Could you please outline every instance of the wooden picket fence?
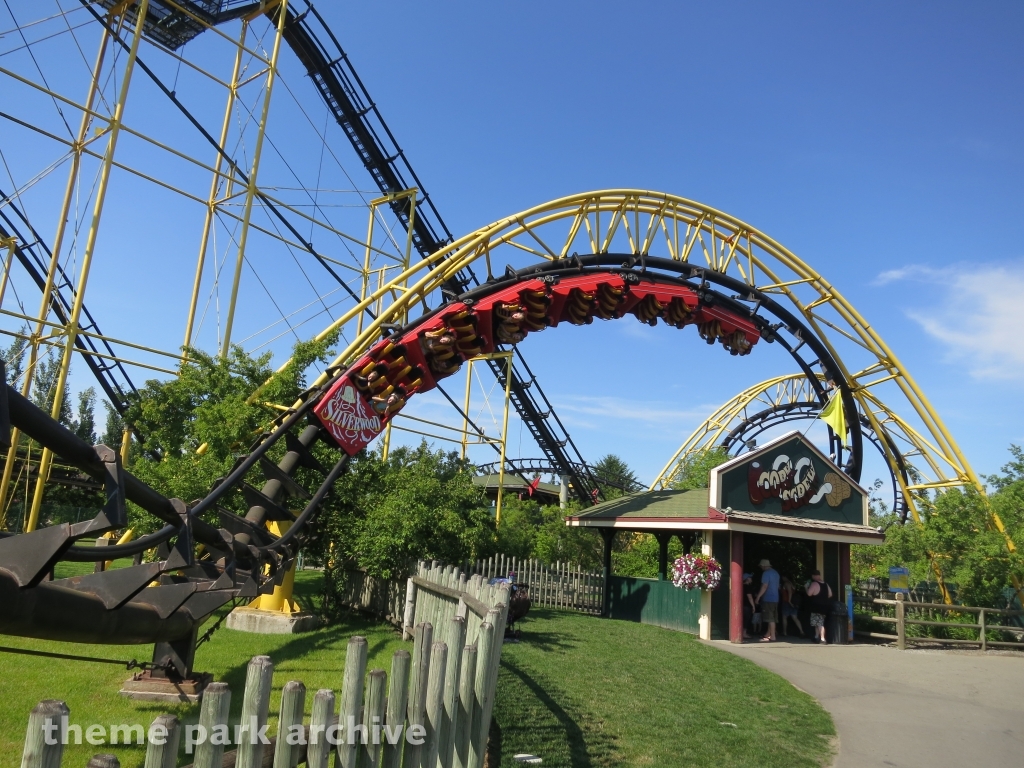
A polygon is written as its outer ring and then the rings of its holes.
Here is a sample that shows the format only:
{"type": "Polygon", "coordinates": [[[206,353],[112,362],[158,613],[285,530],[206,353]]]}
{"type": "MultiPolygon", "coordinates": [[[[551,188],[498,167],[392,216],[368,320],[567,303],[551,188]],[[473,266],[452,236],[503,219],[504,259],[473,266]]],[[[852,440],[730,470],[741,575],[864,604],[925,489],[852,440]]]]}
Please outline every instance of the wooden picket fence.
{"type": "Polygon", "coordinates": [[[515,582],[528,585],[531,602],[534,607],[570,610],[596,615],[601,615],[604,591],[604,578],[601,571],[586,571],[577,565],[559,561],[553,564],[547,564],[535,559],[525,559],[497,555],[485,560],[478,560],[466,568],[473,573],[479,574],[488,580],[495,577],[508,578],[513,573],[515,582]]]}
{"type": "Polygon", "coordinates": [[[378,578],[358,569],[349,569],[335,574],[334,597],[341,605],[351,609],[367,612],[392,624],[399,628],[403,627],[407,589],[407,583],[403,580],[378,578]]]}
{"type": "MultiPolygon", "coordinates": [[[[413,637],[413,651],[399,650],[394,654],[390,673],[377,669],[366,672],[368,649],[366,638],[353,636],[348,643],[340,700],[330,688],[314,694],[310,722],[304,723],[306,687],[295,680],[283,686],[277,734],[267,745],[252,737],[268,722],[273,664],[269,656],[255,656],[248,665],[240,723],[250,727],[233,752],[209,739],[197,744],[190,768],[291,768],[297,765],[327,768],[331,752],[337,750],[336,768],[483,768],[509,599],[508,585],[488,585],[481,575],[468,576],[452,566],[421,563],[407,583],[405,611],[406,632],[413,637]],[[403,725],[398,743],[391,743],[383,726],[403,725]],[[338,731],[345,743],[331,744],[327,734],[338,731]],[[279,738],[295,732],[294,726],[302,727],[303,738],[279,738]],[[406,738],[414,727],[413,736],[419,745],[406,738]],[[374,730],[381,737],[374,743],[374,730]]],[[[30,713],[21,768],[60,768],[64,745],[63,724],[70,711],[64,702],[47,699],[30,713]]],[[[183,726],[174,715],[159,715],[147,733],[160,726],[165,737],[148,740],[145,768],[176,768],[183,735],[198,742],[196,726],[183,726]]],[[[228,723],[231,693],[226,683],[211,683],[204,693],[198,725],[208,734],[228,723]]],[[[114,755],[96,755],[87,768],[121,768],[114,755]]]]}

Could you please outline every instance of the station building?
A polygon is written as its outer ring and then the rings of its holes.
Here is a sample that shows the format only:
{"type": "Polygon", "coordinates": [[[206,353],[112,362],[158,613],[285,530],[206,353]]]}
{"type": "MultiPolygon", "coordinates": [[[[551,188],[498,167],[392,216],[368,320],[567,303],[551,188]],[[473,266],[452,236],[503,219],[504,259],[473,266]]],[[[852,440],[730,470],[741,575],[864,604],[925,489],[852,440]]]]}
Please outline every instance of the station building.
{"type": "Polygon", "coordinates": [[[595,506],[578,515],[567,518],[567,525],[597,529],[604,539],[605,615],[694,633],[705,639],[729,639],[738,643],[742,637],[742,574],[751,572],[758,584],[760,559],[767,558],[783,576],[789,576],[799,588],[808,579],[811,570],[818,569],[840,601],[850,580],[850,544],[880,545],[884,534],[868,525],[868,494],[800,433],[790,432],[711,471],[708,489],[648,491],[624,496],[595,506]],[[709,553],[723,566],[722,581],[715,590],[683,590],[672,585],[668,552],[672,536],[678,537],[685,551],[709,553]],[[659,573],[656,579],[625,577],[612,574],[612,549],[616,536],[632,533],[654,534],[659,543],[659,573]]]}

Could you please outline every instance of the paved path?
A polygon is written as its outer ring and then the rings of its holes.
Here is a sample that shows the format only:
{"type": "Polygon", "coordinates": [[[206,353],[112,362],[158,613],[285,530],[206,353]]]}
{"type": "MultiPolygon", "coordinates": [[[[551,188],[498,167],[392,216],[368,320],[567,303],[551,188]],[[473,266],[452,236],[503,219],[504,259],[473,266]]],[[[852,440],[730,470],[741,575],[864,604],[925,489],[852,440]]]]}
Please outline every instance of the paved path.
{"type": "Polygon", "coordinates": [[[942,768],[946,766],[1024,766],[1024,655],[1007,653],[986,655],[972,651],[908,650],[902,652],[890,647],[868,645],[822,646],[800,643],[749,644],[737,645],[717,640],[712,646],[738,654],[778,674],[819,700],[833,717],[841,741],[836,768],[942,768]]]}

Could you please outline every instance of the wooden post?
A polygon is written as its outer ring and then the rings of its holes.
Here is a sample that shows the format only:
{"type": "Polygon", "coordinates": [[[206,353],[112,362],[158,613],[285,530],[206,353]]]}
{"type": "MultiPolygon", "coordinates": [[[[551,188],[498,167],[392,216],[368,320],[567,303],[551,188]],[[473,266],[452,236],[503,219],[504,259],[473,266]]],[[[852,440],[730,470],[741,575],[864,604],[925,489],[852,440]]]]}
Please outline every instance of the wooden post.
{"type": "Polygon", "coordinates": [[[851,584],[851,551],[849,543],[838,543],[839,569],[839,581],[837,595],[844,595],[846,586],[851,584]]]}
{"type": "Polygon", "coordinates": [[[225,744],[213,744],[214,729],[218,726],[227,726],[230,709],[231,694],[228,684],[221,682],[209,683],[204,691],[199,719],[199,723],[205,736],[196,747],[193,768],[221,768],[225,744]]]}
{"type": "Polygon", "coordinates": [[[476,644],[464,646],[460,677],[458,712],[455,724],[453,742],[454,752],[453,759],[451,764],[452,768],[468,768],[470,757],[470,740],[472,724],[473,704],[473,688],[475,683],[478,651],[476,644]]]}
{"type": "MultiPolygon", "coordinates": [[[[386,724],[390,726],[394,734],[396,726],[402,728],[397,742],[392,745],[389,740],[383,746],[383,753],[382,768],[398,768],[401,760],[403,738],[405,734],[404,730],[408,701],[408,688],[411,657],[408,651],[403,649],[396,652],[393,656],[389,691],[387,705],[386,724]]],[[[318,768],[311,765],[310,768],[318,768]]]]}
{"type": "Polygon", "coordinates": [[[403,640],[407,640],[411,637],[414,624],[414,619],[416,603],[416,585],[410,577],[407,582],[406,597],[403,625],[403,640]]]}
{"type": "Polygon", "coordinates": [[[607,617],[610,615],[611,590],[612,558],[612,548],[615,535],[615,530],[612,528],[599,528],[604,542],[603,563],[602,575],[603,581],[602,611],[601,615],[607,617]]]}
{"type": "Polygon", "coordinates": [[[981,651],[987,651],[986,622],[986,612],[985,608],[981,608],[979,614],[980,636],[981,651]]]}
{"type": "Polygon", "coordinates": [[[289,681],[283,686],[274,756],[273,768],[292,768],[298,761],[299,744],[289,744],[288,736],[293,732],[293,725],[302,728],[306,690],[305,685],[297,681],[289,681]]]}
{"type": "Polygon", "coordinates": [[[484,708],[482,728],[484,735],[483,739],[484,751],[486,751],[487,737],[492,716],[500,664],[500,657],[502,648],[507,617],[507,606],[509,598],[509,592],[507,588],[500,593],[496,606],[488,614],[488,621],[493,627],[493,635],[492,642],[493,646],[491,663],[487,675],[487,688],[489,695],[484,708]]]}
{"type": "Polygon", "coordinates": [[[363,701],[363,683],[366,670],[368,649],[366,637],[356,636],[350,639],[347,649],[339,714],[339,742],[337,746],[337,765],[341,768],[356,768],[358,753],[358,745],[351,742],[356,740],[348,737],[351,729],[361,721],[361,708],[363,701]]]}
{"type": "MultiPolygon", "coordinates": [[[[151,738],[148,742],[144,768],[175,768],[181,731],[179,719],[173,715],[166,714],[156,717],[150,729],[151,738]],[[157,728],[162,728],[163,738],[155,738],[157,728]]],[[[253,764],[239,761],[235,764],[240,768],[253,768],[253,764]]],[[[238,751],[241,752],[241,744],[238,751]]]]}
{"type": "Polygon", "coordinates": [[[484,719],[489,697],[491,693],[488,689],[489,672],[494,649],[494,626],[486,621],[481,624],[478,639],[478,654],[472,700],[472,718],[470,730],[469,761],[467,768],[482,768],[483,764],[487,736],[484,719]]]}
{"type": "Polygon", "coordinates": [[[88,761],[87,768],[120,768],[120,763],[117,757],[111,754],[98,754],[88,761]]]}
{"type": "Polygon", "coordinates": [[[659,546],[658,561],[658,579],[662,581],[667,580],[668,576],[668,547],[672,533],[659,532],[655,534],[659,546]]]}
{"type": "Polygon", "coordinates": [[[57,700],[44,700],[35,706],[30,713],[21,764],[21,768],[60,768],[66,734],[64,730],[65,718],[69,716],[69,709],[64,702],[57,700]]]}
{"type": "MultiPolygon", "coordinates": [[[[413,653],[408,705],[407,730],[415,725],[426,726],[426,704],[430,659],[430,651],[432,643],[432,625],[421,623],[416,627],[413,653]]],[[[419,768],[423,751],[423,744],[417,745],[407,743],[402,762],[403,768],[419,768]]]]}
{"type": "Polygon", "coordinates": [[[905,650],[906,646],[905,627],[905,594],[899,591],[896,595],[896,605],[895,609],[896,617],[897,641],[897,646],[899,650],[905,650]]]}
{"type": "MultiPolygon", "coordinates": [[[[267,721],[269,714],[269,704],[273,671],[273,664],[269,656],[255,656],[248,664],[240,724],[242,729],[236,751],[236,768],[262,768],[263,749],[264,745],[258,737],[258,731],[267,721]]],[[[146,768],[151,768],[147,762],[146,768]]]]}
{"type": "Polygon", "coordinates": [[[382,726],[385,720],[385,714],[387,683],[387,673],[383,670],[376,669],[370,671],[364,707],[363,724],[365,728],[364,743],[361,749],[360,765],[366,768],[374,768],[378,765],[381,752],[381,746],[382,726]]]}
{"type": "MultiPolygon", "coordinates": [[[[454,743],[454,729],[458,714],[459,688],[461,666],[466,636],[466,622],[464,616],[456,616],[449,622],[446,643],[448,647],[448,655],[443,696],[443,711],[438,750],[441,765],[445,768],[451,768],[454,743]]],[[[465,607],[464,603],[460,600],[460,606],[465,607]]]]}
{"type": "Polygon", "coordinates": [[[436,768],[444,719],[444,695],[448,649],[447,644],[441,641],[435,641],[432,646],[426,698],[426,721],[427,731],[426,740],[422,750],[421,768],[436,768]]]}
{"type": "Polygon", "coordinates": [[[314,695],[307,749],[307,768],[327,768],[329,758],[331,751],[331,745],[327,738],[327,730],[334,722],[335,694],[331,689],[321,689],[314,695]]]}
{"type": "Polygon", "coordinates": [[[730,642],[737,643],[743,643],[743,557],[743,532],[731,531],[731,544],[729,598],[730,602],[729,635],[730,642]]]}

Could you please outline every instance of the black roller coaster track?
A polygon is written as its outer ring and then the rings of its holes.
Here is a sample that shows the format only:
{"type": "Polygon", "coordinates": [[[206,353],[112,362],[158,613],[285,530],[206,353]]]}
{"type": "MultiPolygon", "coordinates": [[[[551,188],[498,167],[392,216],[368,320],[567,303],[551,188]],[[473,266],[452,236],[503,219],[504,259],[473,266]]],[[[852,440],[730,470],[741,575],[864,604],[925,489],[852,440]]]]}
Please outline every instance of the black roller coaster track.
{"type": "MultiPolygon", "coordinates": [[[[85,321],[80,323],[75,343],[110,403],[122,414],[127,407],[130,395],[137,392],[123,365],[116,358],[115,351],[102,335],[99,326],[87,308],[83,306],[80,317],[85,321]]],[[[16,201],[0,191],[0,237],[15,239],[15,257],[41,292],[45,291],[47,274],[52,255],[49,248],[36,230],[31,225],[16,201]]],[[[65,328],[70,321],[75,295],[74,284],[58,262],[56,268],[49,306],[65,328]]]]}
{"type": "MultiPolygon", "coordinates": [[[[298,11],[294,2],[287,9],[283,38],[306,69],[322,98],[381,192],[388,195],[416,187],[420,194],[413,216],[412,201],[404,197],[390,200],[389,206],[403,227],[411,233],[412,244],[421,257],[427,257],[454,240],[438,210],[332,31],[313,5],[305,0],[298,11]]],[[[590,503],[595,486],[586,474],[578,474],[576,468],[586,463],[522,355],[515,350],[509,392],[512,405],[549,461],[572,479],[574,493],[584,504],[590,503]]],[[[150,2],[144,29],[146,36],[174,50],[203,32],[207,25],[218,25],[258,11],[262,4],[241,0],[178,0],[174,5],[156,0],[150,2]]],[[[442,291],[450,298],[481,284],[471,268],[456,273],[442,291]]],[[[348,287],[300,234],[291,227],[269,200],[262,201],[344,287],[348,287]]],[[[502,359],[490,359],[486,362],[501,386],[505,387],[506,367],[502,359]]],[[[171,91],[160,85],[178,108],[187,113],[171,91]]],[[[98,4],[108,9],[119,4],[113,0],[103,0],[98,4]]],[[[134,24],[134,5],[126,11],[127,19],[134,24]]],[[[225,158],[237,174],[245,176],[230,158],[225,158]]],[[[143,65],[144,72],[156,81],[152,71],[143,65]]],[[[277,9],[266,12],[273,21],[277,9]]],[[[213,138],[203,132],[214,146],[213,138]]]]}
{"type": "MultiPolygon", "coordinates": [[[[511,469],[519,476],[525,479],[531,474],[560,474],[560,468],[554,465],[546,458],[506,458],[506,470],[511,469]]],[[[645,490],[646,486],[638,481],[624,483],[601,475],[594,467],[586,464],[579,464],[574,466],[577,474],[588,477],[593,487],[600,486],[608,486],[629,493],[639,492],[645,490]]],[[[500,462],[489,462],[475,465],[476,470],[480,473],[485,475],[496,474],[500,467],[500,462]]]]}

